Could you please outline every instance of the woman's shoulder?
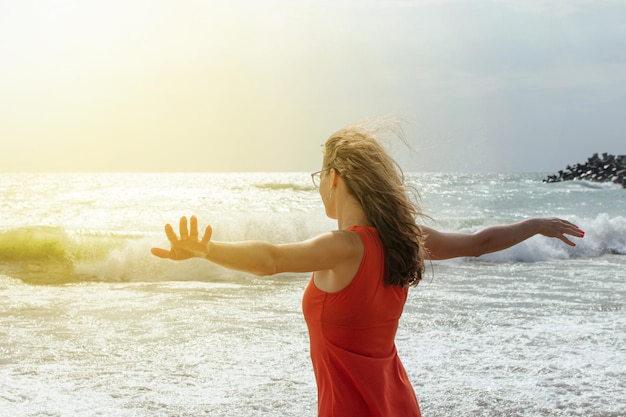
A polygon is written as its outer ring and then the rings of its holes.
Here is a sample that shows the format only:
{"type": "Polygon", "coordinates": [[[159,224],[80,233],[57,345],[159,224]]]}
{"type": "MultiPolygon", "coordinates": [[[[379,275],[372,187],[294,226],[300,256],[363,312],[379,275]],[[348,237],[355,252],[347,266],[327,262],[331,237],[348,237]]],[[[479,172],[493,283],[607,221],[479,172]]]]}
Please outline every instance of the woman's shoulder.
{"type": "Polygon", "coordinates": [[[364,237],[369,238],[374,238],[378,239],[379,237],[378,231],[376,227],[367,225],[355,225],[345,230],[350,232],[355,233],[363,239],[364,237]]]}
{"type": "Polygon", "coordinates": [[[352,226],[345,230],[350,231],[361,232],[378,233],[377,228],[373,226],[367,225],[358,224],[352,226]]]}

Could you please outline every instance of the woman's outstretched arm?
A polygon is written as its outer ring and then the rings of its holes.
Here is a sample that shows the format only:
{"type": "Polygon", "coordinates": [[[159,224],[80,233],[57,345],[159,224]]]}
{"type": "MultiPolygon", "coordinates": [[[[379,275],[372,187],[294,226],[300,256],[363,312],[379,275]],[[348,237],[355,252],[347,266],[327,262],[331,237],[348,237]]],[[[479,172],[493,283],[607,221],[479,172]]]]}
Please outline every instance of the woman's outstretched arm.
{"type": "Polygon", "coordinates": [[[584,237],[584,232],[577,226],[565,220],[557,218],[533,218],[507,225],[493,226],[482,229],[474,233],[453,233],[441,232],[428,227],[422,226],[425,239],[426,256],[432,260],[439,260],[460,257],[476,257],[488,253],[499,251],[515,245],[537,234],[559,239],[568,245],[575,246],[576,244],[567,238],[567,235],[579,238],[584,237]]]}
{"type": "Polygon", "coordinates": [[[278,244],[261,241],[220,242],[212,240],[212,228],[208,225],[201,239],[199,238],[197,218],[193,215],[188,222],[186,216],[180,219],[178,236],[170,224],[165,225],[165,232],[170,244],[170,249],[158,248],[151,248],[152,254],[158,257],[175,260],[183,260],[193,258],[204,258],[221,266],[262,276],[286,272],[311,272],[325,270],[340,270],[347,265],[358,263],[362,254],[362,245],[354,233],[343,231],[328,232],[308,240],[294,243],[278,244]]]}

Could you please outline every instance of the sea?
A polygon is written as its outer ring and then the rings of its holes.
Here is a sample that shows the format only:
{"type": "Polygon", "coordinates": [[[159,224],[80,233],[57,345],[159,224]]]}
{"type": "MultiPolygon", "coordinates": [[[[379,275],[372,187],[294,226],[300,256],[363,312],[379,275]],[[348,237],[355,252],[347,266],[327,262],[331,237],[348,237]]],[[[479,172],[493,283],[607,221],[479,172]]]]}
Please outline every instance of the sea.
{"type": "MultiPolygon", "coordinates": [[[[336,223],[327,217],[308,173],[0,173],[0,416],[317,416],[317,391],[309,355],[308,335],[301,310],[301,298],[310,274],[282,274],[266,278],[227,270],[200,259],[178,262],[152,257],[150,247],[169,247],[162,228],[167,222],[176,225],[181,216],[197,215],[200,225],[212,224],[216,241],[263,240],[279,243],[299,241],[336,228],[336,223]]],[[[419,221],[443,231],[471,233],[488,226],[511,223],[532,217],[562,217],[580,226],[587,234],[571,248],[557,239],[537,236],[506,250],[478,257],[429,262],[423,281],[410,291],[395,341],[425,417],[502,416],[565,416],[610,417],[626,416],[626,190],[618,186],[580,181],[544,184],[545,173],[406,173],[406,181],[419,189],[422,209],[430,218],[419,221]]]]}

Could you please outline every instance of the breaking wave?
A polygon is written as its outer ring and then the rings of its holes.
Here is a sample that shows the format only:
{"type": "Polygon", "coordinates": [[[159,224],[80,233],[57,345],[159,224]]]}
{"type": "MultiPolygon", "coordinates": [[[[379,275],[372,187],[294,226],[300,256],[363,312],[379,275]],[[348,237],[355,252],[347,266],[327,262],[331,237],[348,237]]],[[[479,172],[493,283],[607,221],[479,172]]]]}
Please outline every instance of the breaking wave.
{"type": "MultiPolygon", "coordinates": [[[[226,270],[203,260],[191,260],[183,262],[175,262],[156,258],[150,254],[150,247],[167,247],[168,243],[163,234],[126,234],[96,231],[69,232],[60,227],[32,226],[0,232],[0,273],[33,284],[61,284],[86,281],[123,282],[130,281],[211,280],[233,280],[246,274],[226,270]]],[[[557,239],[536,236],[508,249],[479,257],[480,261],[499,263],[518,262],[535,262],[598,257],[610,254],[626,255],[626,217],[613,217],[603,214],[594,219],[573,219],[587,233],[583,239],[571,238],[577,243],[576,247],[567,246],[557,239]]],[[[222,230],[215,238],[219,240],[239,240],[248,238],[281,242],[302,240],[319,232],[307,226],[306,220],[297,216],[284,223],[257,219],[222,230]]]]}

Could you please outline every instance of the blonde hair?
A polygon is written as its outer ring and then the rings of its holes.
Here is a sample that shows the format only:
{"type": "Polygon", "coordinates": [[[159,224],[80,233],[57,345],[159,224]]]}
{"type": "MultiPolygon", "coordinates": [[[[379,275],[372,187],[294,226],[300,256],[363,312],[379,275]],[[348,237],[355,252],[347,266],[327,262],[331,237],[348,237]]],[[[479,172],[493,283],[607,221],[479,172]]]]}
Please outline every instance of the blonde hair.
{"type": "Polygon", "coordinates": [[[385,284],[398,286],[417,285],[421,279],[424,271],[423,241],[422,230],[416,222],[417,216],[424,216],[417,201],[419,196],[415,188],[405,184],[402,170],[380,143],[376,136],[382,138],[388,133],[392,133],[406,143],[402,130],[398,123],[385,120],[368,122],[349,126],[336,132],[328,138],[324,146],[324,168],[334,168],[347,185],[348,192],[359,201],[369,219],[377,230],[385,251],[385,284]]]}

